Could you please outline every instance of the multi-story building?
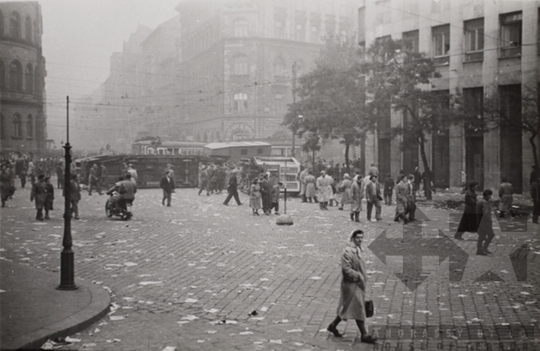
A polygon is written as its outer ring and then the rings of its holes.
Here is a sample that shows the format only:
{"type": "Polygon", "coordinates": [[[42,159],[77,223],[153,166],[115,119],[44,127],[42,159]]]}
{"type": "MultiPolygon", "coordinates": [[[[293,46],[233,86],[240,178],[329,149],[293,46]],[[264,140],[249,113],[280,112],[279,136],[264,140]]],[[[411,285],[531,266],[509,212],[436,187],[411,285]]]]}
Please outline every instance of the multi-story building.
{"type": "Polygon", "coordinates": [[[181,36],[181,61],[178,72],[179,90],[178,131],[180,139],[206,142],[251,139],[267,139],[280,130],[287,107],[294,99],[292,91],[297,77],[313,67],[325,37],[333,35],[355,35],[354,21],[357,7],[355,1],[307,0],[246,0],[212,1],[188,0],[180,3],[176,8],[180,14],[181,36]]]}
{"type": "MultiPolygon", "coordinates": [[[[462,92],[465,100],[481,102],[487,96],[498,96],[501,103],[501,112],[513,120],[520,121],[522,117],[521,99],[524,89],[538,89],[539,75],[539,1],[428,0],[365,0],[358,10],[359,27],[358,32],[360,44],[368,47],[378,38],[390,36],[395,39],[408,38],[414,50],[426,53],[432,57],[442,78],[433,79],[431,90],[452,93],[457,90],[462,92]]],[[[518,193],[528,189],[529,172],[533,163],[532,150],[527,136],[515,128],[498,128],[483,134],[459,126],[441,127],[441,130],[430,137],[427,146],[429,162],[434,173],[435,185],[439,187],[460,186],[464,172],[468,179],[475,179],[485,187],[495,189],[503,177],[508,177],[518,193]]],[[[398,174],[399,169],[411,174],[416,166],[420,166],[418,146],[413,142],[408,142],[406,132],[402,137],[391,139],[390,127],[407,124],[407,118],[403,113],[392,111],[387,121],[378,121],[379,127],[376,133],[367,143],[368,157],[378,164],[382,173],[398,174]]],[[[483,118],[482,109],[478,107],[478,115],[483,118]]]]}
{"type": "Polygon", "coordinates": [[[41,6],[36,2],[0,2],[0,144],[2,152],[31,152],[36,153],[46,148],[46,139],[45,78],[46,74],[45,65],[45,59],[42,55],[42,19],[41,6]]]}

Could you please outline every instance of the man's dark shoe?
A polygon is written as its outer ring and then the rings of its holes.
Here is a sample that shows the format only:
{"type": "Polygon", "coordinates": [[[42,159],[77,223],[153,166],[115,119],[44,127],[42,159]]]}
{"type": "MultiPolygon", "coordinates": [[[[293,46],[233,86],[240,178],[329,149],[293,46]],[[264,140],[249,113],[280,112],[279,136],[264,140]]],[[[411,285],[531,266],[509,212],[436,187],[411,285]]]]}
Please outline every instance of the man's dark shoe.
{"type": "Polygon", "coordinates": [[[365,343],[374,344],[377,342],[377,338],[370,335],[366,336],[362,336],[361,338],[361,342],[365,343]]]}
{"type": "Polygon", "coordinates": [[[222,204],[228,206],[228,203],[224,203],[222,204]]]}
{"type": "Polygon", "coordinates": [[[488,254],[492,254],[492,252],[485,248],[484,247],[483,251],[488,254]]]}
{"type": "Polygon", "coordinates": [[[484,251],[478,251],[477,250],[476,255],[484,256],[487,256],[488,254],[484,251]]]}
{"type": "Polygon", "coordinates": [[[344,335],[342,334],[341,334],[333,324],[330,324],[327,329],[327,331],[331,332],[334,336],[338,337],[342,337],[344,335]]]}

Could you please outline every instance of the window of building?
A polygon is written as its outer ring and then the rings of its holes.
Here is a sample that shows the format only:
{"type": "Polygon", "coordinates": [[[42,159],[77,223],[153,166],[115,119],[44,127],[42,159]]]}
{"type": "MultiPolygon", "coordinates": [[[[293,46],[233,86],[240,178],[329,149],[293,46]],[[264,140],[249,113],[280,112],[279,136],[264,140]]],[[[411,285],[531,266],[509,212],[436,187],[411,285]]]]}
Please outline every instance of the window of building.
{"type": "Polygon", "coordinates": [[[275,23],[275,33],[274,33],[276,38],[285,38],[285,33],[284,22],[280,20],[276,20],[275,23]]]}
{"type": "Polygon", "coordinates": [[[5,89],[5,69],[3,61],[0,58],[0,89],[5,89]]]}
{"type": "Polygon", "coordinates": [[[10,89],[13,91],[22,91],[22,69],[21,64],[17,61],[16,60],[11,62],[10,69],[10,89]]]}
{"type": "Polygon", "coordinates": [[[450,39],[450,29],[449,25],[442,25],[444,26],[432,27],[432,47],[434,60],[436,64],[449,64],[450,39]]]}
{"type": "Polygon", "coordinates": [[[465,49],[466,55],[464,60],[469,61],[483,60],[484,38],[484,19],[484,18],[466,21],[464,25],[465,29],[465,49]]]}
{"type": "Polygon", "coordinates": [[[18,12],[14,12],[11,14],[10,23],[10,34],[15,38],[20,38],[21,36],[21,21],[20,16],[18,12]]]}
{"type": "Polygon", "coordinates": [[[26,126],[27,138],[31,138],[30,139],[34,137],[34,123],[33,118],[31,114],[30,113],[27,117],[26,126]]]}
{"type": "Polygon", "coordinates": [[[240,152],[241,150],[241,155],[244,156],[248,154],[248,150],[246,149],[241,149],[240,152]]]}
{"type": "Polygon", "coordinates": [[[418,53],[419,51],[419,33],[418,29],[413,31],[405,32],[402,34],[403,44],[406,50],[413,53],[418,53]]]}
{"type": "Polygon", "coordinates": [[[26,65],[25,80],[26,90],[28,93],[32,93],[34,88],[34,83],[33,79],[34,75],[33,69],[31,64],[26,65]]]}
{"type": "Polygon", "coordinates": [[[259,155],[263,154],[263,149],[262,148],[258,148],[257,150],[257,154],[259,155]]]}
{"type": "Polygon", "coordinates": [[[297,24],[296,27],[296,40],[299,41],[305,41],[306,34],[305,27],[303,24],[297,24]]]}
{"type": "Polygon", "coordinates": [[[22,136],[22,120],[21,116],[17,113],[14,115],[13,122],[13,132],[12,137],[15,138],[21,138],[22,136]]]}
{"type": "Polygon", "coordinates": [[[274,76],[285,76],[287,75],[286,70],[285,62],[283,58],[280,57],[276,59],[273,66],[274,72],[274,76]]]}
{"type": "Polygon", "coordinates": [[[244,19],[239,19],[234,21],[234,37],[247,37],[248,35],[248,27],[249,29],[248,21],[244,19]]]}
{"type": "Polygon", "coordinates": [[[39,66],[36,66],[36,68],[34,71],[34,91],[37,93],[39,93],[41,89],[40,88],[40,77],[39,66]]]}
{"type": "Polygon", "coordinates": [[[520,12],[514,13],[501,15],[500,19],[501,23],[501,57],[521,56],[522,35],[522,13],[520,12]]]}
{"type": "Polygon", "coordinates": [[[25,20],[25,38],[30,42],[32,42],[32,36],[33,36],[31,19],[28,15],[25,20]]]}
{"type": "Polygon", "coordinates": [[[274,96],[275,104],[275,112],[277,113],[281,113],[285,111],[285,107],[284,98],[282,94],[277,94],[274,96]]]}
{"type": "Polygon", "coordinates": [[[233,99],[234,97],[234,104],[233,108],[235,112],[239,113],[246,112],[248,107],[248,98],[246,93],[235,93],[233,99]]]}
{"type": "Polygon", "coordinates": [[[246,55],[237,55],[239,56],[235,56],[233,60],[234,64],[234,74],[237,75],[245,75],[249,74],[248,61],[248,59],[246,55]]]}

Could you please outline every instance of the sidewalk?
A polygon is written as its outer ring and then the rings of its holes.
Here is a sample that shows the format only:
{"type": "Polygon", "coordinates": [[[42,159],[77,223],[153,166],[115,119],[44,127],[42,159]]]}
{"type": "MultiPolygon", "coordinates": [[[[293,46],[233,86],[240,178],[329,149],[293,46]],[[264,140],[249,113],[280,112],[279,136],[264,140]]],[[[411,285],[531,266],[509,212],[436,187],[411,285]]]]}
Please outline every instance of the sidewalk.
{"type": "Polygon", "coordinates": [[[0,260],[0,324],[0,350],[29,349],[39,349],[48,339],[73,334],[82,330],[106,314],[110,303],[110,296],[102,287],[77,281],[78,289],[71,291],[61,291],[56,289],[60,282],[60,275],[3,260],[0,260]]]}

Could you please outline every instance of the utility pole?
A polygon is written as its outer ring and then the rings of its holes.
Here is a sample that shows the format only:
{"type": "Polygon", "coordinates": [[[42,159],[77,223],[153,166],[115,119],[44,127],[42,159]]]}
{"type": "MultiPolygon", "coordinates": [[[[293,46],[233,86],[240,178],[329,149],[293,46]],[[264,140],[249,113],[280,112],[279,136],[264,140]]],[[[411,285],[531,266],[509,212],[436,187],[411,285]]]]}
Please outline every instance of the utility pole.
{"type": "MultiPolygon", "coordinates": [[[[295,61],[292,66],[292,74],[293,78],[292,85],[292,89],[293,105],[296,101],[296,82],[297,78],[296,65],[296,61],[295,61]]],[[[291,156],[295,158],[295,146],[296,128],[295,126],[296,120],[294,120],[292,126],[292,149],[291,156]]]]}

